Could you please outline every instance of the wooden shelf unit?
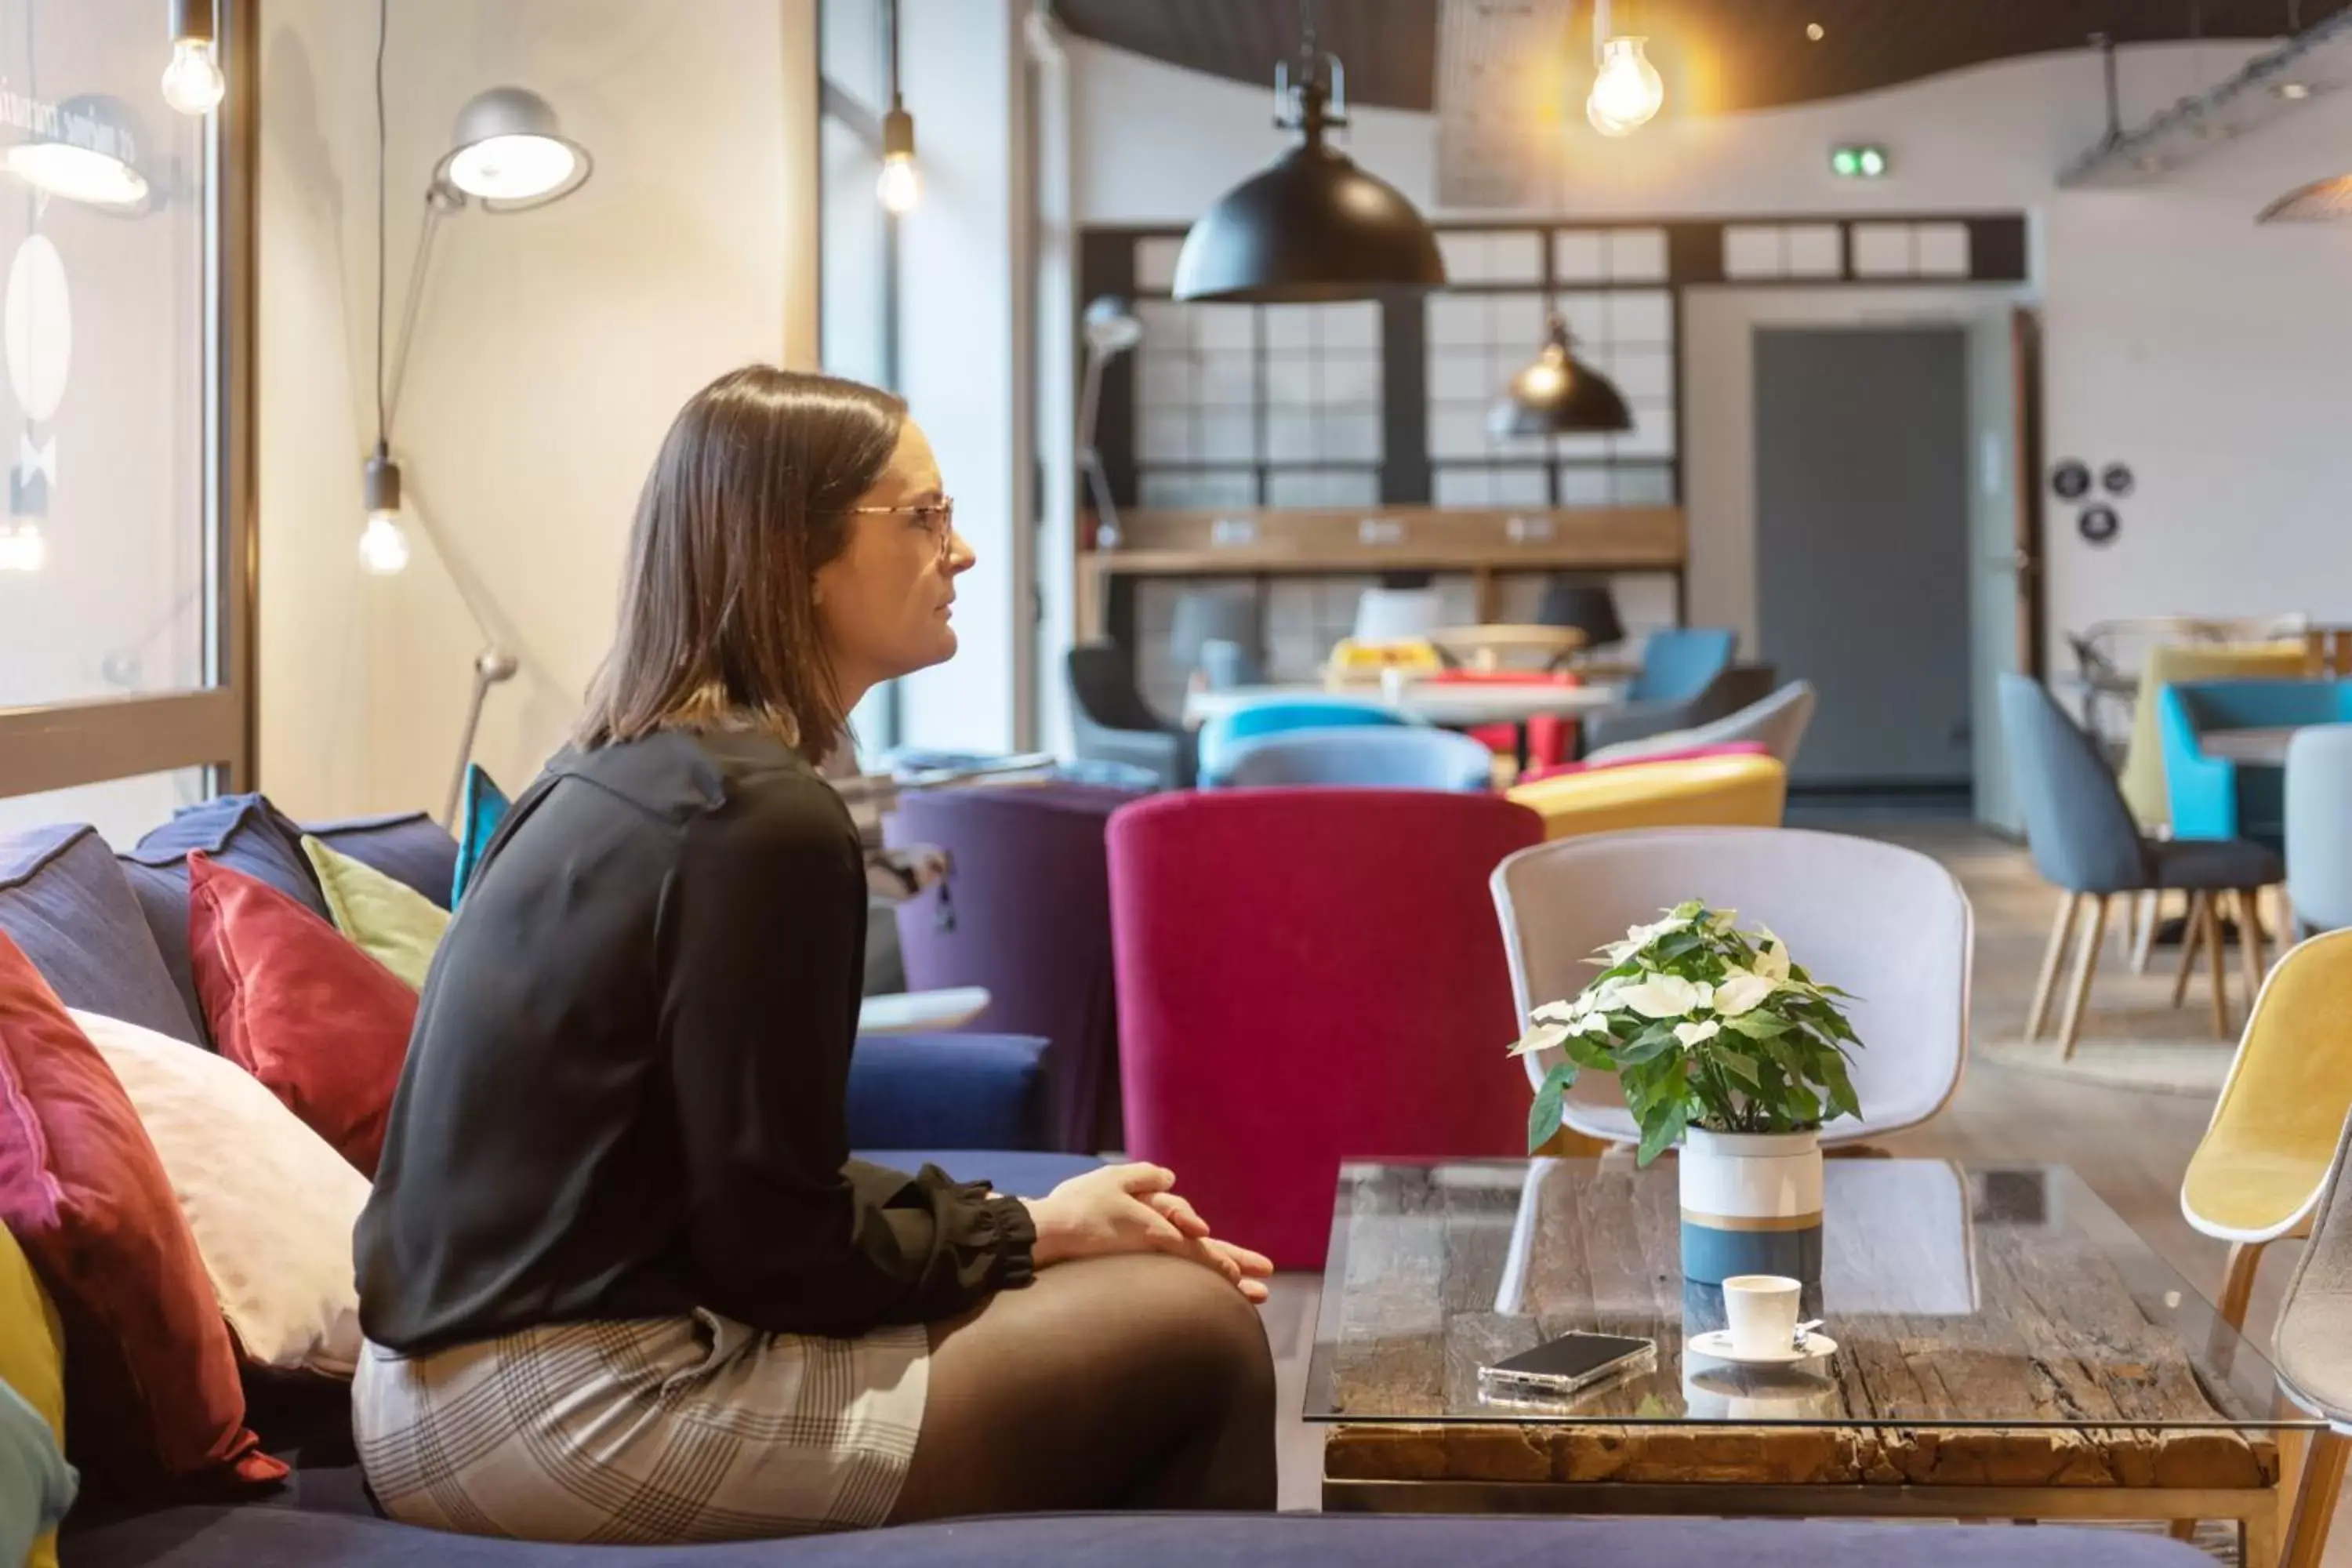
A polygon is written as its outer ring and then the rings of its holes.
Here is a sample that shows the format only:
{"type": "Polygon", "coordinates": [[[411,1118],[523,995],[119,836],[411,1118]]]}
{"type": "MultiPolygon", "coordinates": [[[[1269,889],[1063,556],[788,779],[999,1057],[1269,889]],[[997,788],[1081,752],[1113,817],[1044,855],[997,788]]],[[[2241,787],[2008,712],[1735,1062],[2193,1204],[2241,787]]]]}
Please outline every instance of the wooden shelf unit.
{"type": "MultiPolygon", "coordinates": [[[[1467,574],[1473,580],[1481,620],[1496,615],[1498,577],[1522,573],[1664,572],[1673,574],[1680,605],[1687,552],[1685,517],[1679,507],[1541,509],[1445,509],[1416,506],[1324,510],[1306,509],[1136,510],[1120,514],[1121,543],[1116,550],[1085,550],[1076,557],[1076,633],[1082,641],[1110,636],[1117,586],[1139,577],[1211,578],[1373,574],[1383,573],[1467,574]]],[[[1083,532],[1091,537],[1094,519],[1088,513],[1083,532]]]]}

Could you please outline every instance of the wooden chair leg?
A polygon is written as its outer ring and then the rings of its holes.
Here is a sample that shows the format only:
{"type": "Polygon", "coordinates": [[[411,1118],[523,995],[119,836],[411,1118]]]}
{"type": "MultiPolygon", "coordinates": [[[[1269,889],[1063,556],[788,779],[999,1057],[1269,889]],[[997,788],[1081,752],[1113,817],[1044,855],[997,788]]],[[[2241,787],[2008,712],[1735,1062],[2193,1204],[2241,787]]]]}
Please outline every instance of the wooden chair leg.
{"type": "Polygon", "coordinates": [[[2257,899],[2251,889],[2240,889],[2235,891],[2233,899],[2238,919],[2241,969],[2245,982],[2250,1008],[2261,987],[2263,975],[2260,922],[2261,914],[2257,899]]]}
{"type": "Polygon", "coordinates": [[[2208,895],[2204,903],[2204,937],[2210,965],[2213,1029],[2216,1039],[2227,1041],[2232,1037],[2230,1026],[2225,976],[2225,937],[2221,911],[2224,894],[2217,889],[2208,895]]]}
{"type": "MultiPolygon", "coordinates": [[[[2262,889],[2249,889],[2242,897],[2247,908],[2256,974],[2266,976],[2270,966],[2267,938],[2263,923],[2262,889]]],[[[2283,937],[2283,946],[2289,945],[2283,937]]]]}
{"type": "Polygon", "coordinates": [[[2135,901],[2137,926],[2133,940],[2130,963],[2133,974],[2146,974],[2150,962],[2156,929],[2160,921],[2162,905],[2160,892],[2149,891],[2139,895],[2135,901]]]}
{"type": "Polygon", "coordinates": [[[2167,1532],[2172,1540],[2187,1542],[2194,1542],[2201,1521],[2191,1520],[2176,1520],[2170,1522],[2167,1532]]]}
{"type": "Polygon", "coordinates": [[[2282,1568],[2320,1568],[2329,1528],[2347,1467],[2347,1457],[2352,1457],[2352,1437],[2333,1428],[2314,1434],[2305,1459],[2302,1481],[2287,1529],[2285,1546],[2280,1560],[2282,1568]]]}
{"type": "Polygon", "coordinates": [[[2092,900],[2091,917],[2077,945],[2075,967],[2069,999],[2062,1020],[2060,1042],[2062,1060],[2071,1058],[2077,1042],[2083,1012],[2086,1004],[2105,933],[2110,895],[2084,895],[2092,900]]]}
{"type": "Polygon", "coordinates": [[[2206,897],[2204,893],[2192,891],[2189,894],[2181,943],[2181,956],[2172,998],[2172,1006],[2177,1009],[2184,1005],[2187,991],[2202,942],[2204,930],[2202,916],[2206,897]]]}
{"type": "Polygon", "coordinates": [[[2220,1315],[2234,1329],[2242,1331],[2261,1258],[2267,1244],[2261,1242],[2232,1243],[2228,1255],[2224,1281],[2218,1307],[2220,1315]]]}
{"type": "Polygon", "coordinates": [[[2074,932],[2076,916],[2084,895],[2070,892],[2063,894],[2056,911],[2023,1034],[2024,1042],[2030,1044],[2039,1038],[2047,1022],[2067,944],[2074,932]]]}

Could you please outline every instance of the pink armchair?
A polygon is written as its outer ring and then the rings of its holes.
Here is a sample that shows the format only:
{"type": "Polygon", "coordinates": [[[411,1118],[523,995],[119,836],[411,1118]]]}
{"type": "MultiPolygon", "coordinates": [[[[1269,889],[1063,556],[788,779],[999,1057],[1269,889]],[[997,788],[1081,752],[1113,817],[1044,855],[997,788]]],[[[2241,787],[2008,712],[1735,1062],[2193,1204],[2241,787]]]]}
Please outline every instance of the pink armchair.
{"type": "Polygon", "coordinates": [[[1338,1170],[1342,1159],[1523,1155],[1529,1090],[1505,1051],[1518,1033],[1507,959],[1486,890],[1486,878],[1506,857],[1542,840],[1535,814],[1496,797],[1354,788],[1297,788],[1161,795],[1121,809],[1109,823],[1109,857],[1127,1149],[1135,1157],[1169,1165],[1212,1226],[1289,1268],[1320,1268],[1326,1255],[1338,1170]]]}

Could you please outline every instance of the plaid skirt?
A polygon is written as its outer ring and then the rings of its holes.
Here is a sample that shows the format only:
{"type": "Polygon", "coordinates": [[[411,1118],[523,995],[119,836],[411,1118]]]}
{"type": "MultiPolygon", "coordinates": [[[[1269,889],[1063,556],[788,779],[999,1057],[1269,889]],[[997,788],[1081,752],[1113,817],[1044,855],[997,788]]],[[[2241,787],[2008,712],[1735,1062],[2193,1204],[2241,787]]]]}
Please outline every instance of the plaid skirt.
{"type": "Polygon", "coordinates": [[[921,1325],[881,1329],[856,1339],[772,1334],[701,1310],[678,1319],[562,1323],[409,1357],[367,1343],[353,1383],[353,1420],[360,1461],[381,1508],[399,1521],[460,1532],[569,1543],[671,1543],[787,1535],[885,1523],[898,1498],[920,1428],[927,1391],[928,1338],[921,1325]]]}

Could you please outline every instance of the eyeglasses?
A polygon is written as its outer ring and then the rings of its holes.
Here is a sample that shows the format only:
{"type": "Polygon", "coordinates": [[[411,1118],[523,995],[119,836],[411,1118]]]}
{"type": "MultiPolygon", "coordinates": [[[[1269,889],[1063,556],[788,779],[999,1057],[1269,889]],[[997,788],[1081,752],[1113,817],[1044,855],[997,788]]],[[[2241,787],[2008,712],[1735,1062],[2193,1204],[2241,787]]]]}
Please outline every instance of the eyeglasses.
{"type": "Polygon", "coordinates": [[[911,515],[921,528],[932,534],[940,560],[945,561],[951,555],[954,538],[954,502],[952,498],[942,496],[939,500],[916,505],[879,506],[858,506],[846,509],[852,514],[911,515]]]}

